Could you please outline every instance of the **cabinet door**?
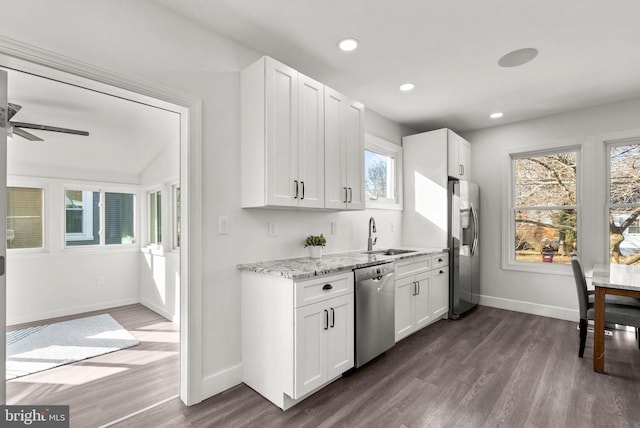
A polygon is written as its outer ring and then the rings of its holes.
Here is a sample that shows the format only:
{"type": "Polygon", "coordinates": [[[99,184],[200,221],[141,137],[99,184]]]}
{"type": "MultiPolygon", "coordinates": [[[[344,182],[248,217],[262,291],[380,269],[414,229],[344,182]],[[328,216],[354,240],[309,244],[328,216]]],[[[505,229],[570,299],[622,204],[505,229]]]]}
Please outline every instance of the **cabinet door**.
{"type": "Polygon", "coordinates": [[[431,288],[431,309],[432,317],[435,319],[440,317],[448,312],[449,300],[449,280],[448,266],[443,266],[432,271],[431,288]]]}
{"type": "Polygon", "coordinates": [[[298,97],[298,73],[293,69],[272,59],[267,56],[265,64],[265,105],[266,171],[266,197],[267,205],[284,206],[298,206],[298,200],[294,198],[296,189],[298,153],[298,109],[297,105],[298,97]]]}
{"type": "Polygon", "coordinates": [[[447,148],[448,170],[448,175],[452,177],[461,178],[461,170],[459,162],[459,138],[456,134],[449,130],[447,130],[447,148]]]}
{"type": "Polygon", "coordinates": [[[298,172],[299,188],[298,199],[300,207],[324,208],[324,90],[324,85],[299,73],[298,86],[298,172]]]}
{"type": "Polygon", "coordinates": [[[415,330],[419,330],[427,325],[431,322],[430,291],[431,285],[431,272],[425,272],[416,276],[415,279],[417,283],[417,288],[415,296],[413,296],[414,304],[414,314],[415,330]]]}
{"type": "Polygon", "coordinates": [[[329,310],[325,301],[295,309],[295,344],[294,349],[295,381],[294,399],[299,398],[323,384],[327,381],[327,332],[329,328],[329,310]]]}
{"type": "Polygon", "coordinates": [[[325,86],[325,208],[342,209],[346,207],[347,196],[346,163],[346,157],[344,140],[345,136],[344,131],[344,114],[343,116],[344,105],[346,101],[344,96],[330,88],[325,86]]]}
{"type": "Polygon", "coordinates": [[[364,175],[364,106],[356,101],[350,100],[345,105],[344,121],[345,125],[345,142],[347,185],[348,194],[347,205],[347,209],[354,210],[361,210],[365,208],[364,175]]]}
{"type": "Polygon", "coordinates": [[[346,295],[328,300],[326,303],[329,309],[329,328],[327,331],[327,380],[333,379],[354,366],[354,294],[351,293],[346,295]]]}
{"type": "Polygon", "coordinates": [[[415,288],[415,277],[410,277],[396,281],[395,298],[395,340],[396,342],[409,335],[414,331],[413,314],[413,300],[416,289],[415,288]]]}
{"type": "Polygon", "coordinates": [[[470,179],[470,143],[460,137],[458,147],[458,162],[461,167],[461,178],[468,180],[470,179]]]}

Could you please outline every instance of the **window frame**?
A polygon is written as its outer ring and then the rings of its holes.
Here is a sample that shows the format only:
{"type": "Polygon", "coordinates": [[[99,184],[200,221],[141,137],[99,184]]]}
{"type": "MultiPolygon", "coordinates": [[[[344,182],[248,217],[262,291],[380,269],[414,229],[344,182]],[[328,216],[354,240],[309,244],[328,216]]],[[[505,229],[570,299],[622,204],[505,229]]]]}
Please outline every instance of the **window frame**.
{"type": "MultiPolygon", "coordinates": [[[[100,194],[98,207],[100,211],[100,222],[98,230],[99,239],[99,243],[91,245],[67,245],[66,222],[66,207],[64,203],[62,205],[63,214],[61,223],[62,247],[62,251],[67,252],[81,251],[86,252],[107,249],[111,251],[119,249],[137,248],[140,233],[138,219],[139,213],[138,206],[138,199],[139,195],[137,186],[111,186],[80,184],[62,184],[62,197],[66,199],[66,190],[77,190],[85,192],[96,192],[100,194]],[[106,212],[105,193],[120,193],[133,195],[134,201],[133,223],[134,239],[134,243],[106,244],[106,212]]],[[[83,194],[83,205],[84,203],[84,192],[83,194]]]]}
{"type": "Polygon", "coordinates": [[[163,238],[162,240],[164,234],[162,228],[163,219],[162,218],[163,205],[162,200],[166,198],[163,197],[163,189],[160,187],[155,187],[147,190],[145,193],[146,208],[145,212],[147,223],[147,227],[146,246],[152,248],[164,248],[163,238]],[[150,198],[151,194],[156,195],[155,214],[156,221],[152,223],[156,225],[155,233],[157,237],[158,229],[160,232],[160,242],[151,242],[152,231],[151,210],[150,198]],[[161,201],[160,208],[158,211],[157,198],[157,194],[160,194],[160,199],[161,201]],[[160,225],[159,229],[157,220],[159,214],[160,218],[160,225]]]}
{"type": "MultiPolygon", "coordinates": [[[[631,136],[618,138],[603,139],[603,143],[605,152],[604,156],[605,166],[605,208],[604,216],[606,224],[605,229],[607,231],[605,235],[606,240],[605,247],[605,253],[603,256],[604,263],[610,263],[610,249],[609,214],[611,209],[620,208],[634,209],[635,208],[640,207],[640,202],[627,204],[622,204],[618,203],[612,204],[610,195],[611,189],[611,147],[629,145],[635,144],[640,146],[640,135],[634,132],[631,136]]],[[[636,224],[640,219],[640,218],[636,219],[636,224]]]]}
{"type": "MultiPolygon", "coordinates": [[[[396,195],[395,202],[390,202],[386,199],[382,201],[368,199],[365,192],[365,208],[370,209],[403,210],[403,149],[401,145],[371,134],[365,133],[364,151],[370,151],[393,158],[395,167],[394,190],[396,195]]],[[[366,166],[364,169],[365,175],[363,178],[366,183],[366,166]]],[[[366,155],[363,150],[363,157],[366,155]]]]}
{"type": "Polygon", "coordinates": [[[172,197],[171,206],[172,216],[171,220],[172,230],[172,250],[178,251],[180,250],[181,230],[181,224],[179,224],[181,219],[181,207],[178,206],[178,200],[177,196],[180,191],[180,203],[182,203],[181,187],[179,182],[175,182],[171,184],[171,193],[172,197]]]}
{"type": "Polygon", "coordinates": [[[15,179],[9,176],[7,179],[7,188],[12,187],[42,189],[42,247],[24,248],[6,248],[8,254],[16,255],[19,254],[42,253],[49,253],[49,242],[48,235],[49,229],[48,225],[49,217],[48,213],[49,209],[49,188],[48,184],[40,181],[24,179],[25,178],[15,179]]]}
{"type": "MultiPolygon", "coordinates": [[[[67,233],[66,228],[66,214],[68,210],[65,203],[65,225],[64,229],[65,243],[65,247],[71,247],[66,244],[67,241],[92,241],[96,238],[93,233],[94,224],[93,217],[93,193],[100,193],[100,190],[91,190],[70,188],[64,187],[64,195],[65,199],[67,190],[74,191],[82,191],[83,215],[83,232],[77,233],[67,233]]],[[[102,203],[103,199],[101,193],[100,197],[99,208],[103,205],[102,203]]],[[[99,234],[101,230],[99,226],[99,234]]],[[[101,245],[99,243],[94,245],[101,245]]]]}
{"type": "MultiPolygon", "coordinates": [[[[574,140],[570,140],[547,145],[521,147],[508,149],[504,151],[503,159],[502,202],[501,216],[502,214],[501,267],[504,270],[566,275],[572,275],[571,265],[540,262],[525,262],[516,260],[514,247],[515,241],[515,187],[514,160],[519,158],[549,155],[574,151],[576,152],[576,205],[569,208],[576,210],[576,221],[577,251],[581,253],[583,237],[582,230],[583,206],[584,202],[583,193],[583,164],[584,150],[583,145],[574,140]]],[[[550,206],[543,209],[570,209],[565,206],[560,207],[550,206]]]]}

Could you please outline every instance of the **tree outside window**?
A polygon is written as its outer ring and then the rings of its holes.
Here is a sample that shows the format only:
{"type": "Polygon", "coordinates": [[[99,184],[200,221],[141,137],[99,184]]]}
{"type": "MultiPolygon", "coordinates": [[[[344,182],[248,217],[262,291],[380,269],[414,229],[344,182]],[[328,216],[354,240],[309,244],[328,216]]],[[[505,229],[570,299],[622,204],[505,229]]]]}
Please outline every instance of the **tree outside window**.
{"type": "Polygon", "coordinates": [[[578,209],[576,169],[577,151],[567,151],[531,156],[514,157],[512,162],[514,179],[513,218],[515,222],[515,239],[514,248],[516,261],[535,262],[570,263],[570,253],[577,248],[577,213],[578,209]]]}
{"type": "Polygon", "coordinates": [[[608,205],[609,219],[609,256],[611,264],[640,265],[640,229],[639,225],[640,213],[640,141],[631,143],[613,144],[608,146],[609,164],[609,201],[608,205]]]}

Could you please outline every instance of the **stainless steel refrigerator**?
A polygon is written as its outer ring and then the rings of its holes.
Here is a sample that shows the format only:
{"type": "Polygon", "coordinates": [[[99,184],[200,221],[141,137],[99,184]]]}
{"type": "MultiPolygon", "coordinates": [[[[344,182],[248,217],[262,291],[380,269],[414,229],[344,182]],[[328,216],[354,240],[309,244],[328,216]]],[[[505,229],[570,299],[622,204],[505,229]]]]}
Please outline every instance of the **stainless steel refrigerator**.
{"type": "Polygon", "coordinates": [[[448,246],[450,250],[450,293],[449,318],[456,319],[462,314],[476,306],[479,300],[480,259],[479,248],[480,233],[479,228],[479,188],[477,184],[462,180],[449,179],[448,184],[448,246]]]}

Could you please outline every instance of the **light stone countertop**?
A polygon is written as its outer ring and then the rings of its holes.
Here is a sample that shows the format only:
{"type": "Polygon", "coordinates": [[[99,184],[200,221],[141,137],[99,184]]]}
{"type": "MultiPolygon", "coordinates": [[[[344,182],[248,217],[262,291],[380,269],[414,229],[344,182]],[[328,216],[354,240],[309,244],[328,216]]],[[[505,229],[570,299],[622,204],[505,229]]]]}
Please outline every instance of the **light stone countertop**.
{"type": "Polygon", "coordinates": [[[437,248],[393,247],[399,249],[413,250],[413,252],[395,255],[373,254],[367,254],[364,250],[327,254],[323,254],[322,258],[313,258],[307,257],[275,260],[241,264],[236,267],[239,269],[296,280],[342,272],[347,272],[355,269],[422,256],[445,252],[449,249],[437,248]]]}

